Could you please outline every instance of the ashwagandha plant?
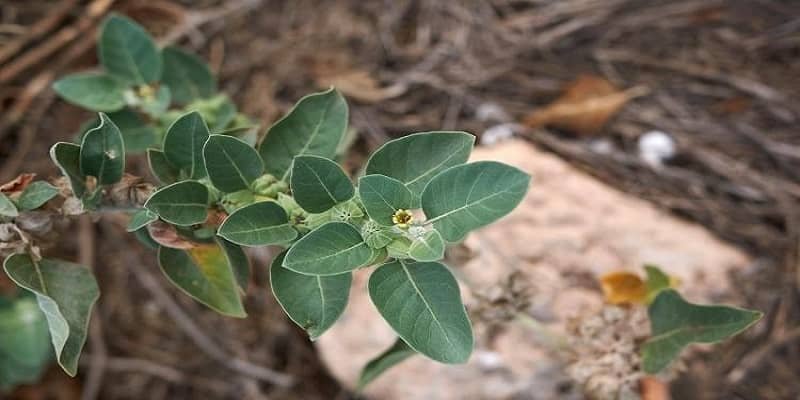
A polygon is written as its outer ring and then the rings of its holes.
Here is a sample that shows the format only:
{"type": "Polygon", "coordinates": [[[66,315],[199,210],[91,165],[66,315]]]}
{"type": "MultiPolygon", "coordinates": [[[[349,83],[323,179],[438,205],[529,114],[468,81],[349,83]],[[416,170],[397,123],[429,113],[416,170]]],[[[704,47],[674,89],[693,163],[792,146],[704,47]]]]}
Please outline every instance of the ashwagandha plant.
{"type": "Polygon", "coordinates": [[[224,315],[239,318],[247,316],[241,299],[249,282],[250,264],[243,247],[279,246],[284,249],[269,266],[273,294],[291,320],[316,339],[332,326],[346,308],[353,270],[375,266],[368,283],[369,294],[378,311],[399,336],[395,345],[366,366],[360,384],[366,384],[392,365],[417,352],[442,363],[465,363],[473,349],[473,334],[455,277],[441,261],[447,244],[461,241],[470,231],[494,222],[516,208],[528,190],[530,176],[515,168],[492,160],[467,163],[475,137],[463,132],[422,132],[390,141],[372,154],[359,178],[354,183],[334,160],[341,158],[354,137],[348,129],[348,105],[334,88],[304,97],[258,141],[258,128],[225,96],[218,93],[215,79],[207,66],[195,56],[173,47],[160,48],[143,28],[127,18],[114,15],[105,20],[97,43],[102,71],[70,75],[54,83],[54,90],[66,101],[99,113],[96,119],[87,122],[76,143],[60,142],[51,147],[50,155],[65,177],[54,184],[20,178],[0,194],[0,251],[5,257],[4,270],[11,280],[30,294],[0,302],[0,383],[6,386],[29,379],[48,358],[40,349],[49,336],[58,363],[71,377],[76,374],[79,356],[86,339],[90,314],[100,292],[89,267],[43,256],[39,242],[51,218],[109,211],[130,213],[129,231],[155,251],[165,277],[193,299],[224,315]],[[156,185],[125,173],[126,154],[145,152],[156,185]]]}

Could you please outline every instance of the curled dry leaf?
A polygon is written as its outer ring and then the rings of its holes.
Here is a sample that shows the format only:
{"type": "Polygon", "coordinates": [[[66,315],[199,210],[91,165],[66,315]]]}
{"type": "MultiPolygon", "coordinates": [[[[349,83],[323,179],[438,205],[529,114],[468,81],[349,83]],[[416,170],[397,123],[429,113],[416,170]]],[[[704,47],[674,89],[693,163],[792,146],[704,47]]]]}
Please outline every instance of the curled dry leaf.
{"type": "Polygon", "coordinates": [[[31,173],[23,173],[18,176],[12,180],[4,184],[0,185],[0,193],[2,193],[11,196],[19,194],[32,182],[36,175],[37,174],[31,173]]]}
{"type": "Polygon", "coordinates": [[[565,87],[562,95],[552,103],[544,108],[535,110],[523,119],[523,124],[531,128],[536,128],[547,126],[559,128],[584,136],[590,136],[599,132],[610,118],[614,115],[631,99],[646,94],[646,88],[637,86],[627,90],[621,91],[604,78],[592,75],[581,75],[565,87]]]}
{"type": "Polygon", "coordinates": [[[407,85],[402,83],[397,83],[387,86],[381,86],[379,82],[367,71],[356,69],[337,73],[319,75],[317,78],[317,83],[319,87],[324,88],[334,86],[345,95],[350,98],[366,103],[375,103],[400,96],[405,93],[407,89],[407,85]]]}
{"type": "Polygon", "coordinates": [[[619,305],[620,304],[640,304],[645,302],[647,297],[647,288],[645,282],[636,274],[624,271],[617,271],[603,275],[600,279],[601,286],[606,300],[609,304],[619,305]]]}
{"type": "Polygon", "coordinates": [[[177,249],[191,249],[199,245],[198,244],[181,236],[177,231],[174,226],[162,221],[155,221],[147,226],[148,231],[152,239],[162,246],[177,249]]]}
{"type": "Polygon", "coordinates": [[[640,392],[642,400],[670,400],[671,398],[668,385],[654,376],[645,376],[640,381],[640,392]]]}

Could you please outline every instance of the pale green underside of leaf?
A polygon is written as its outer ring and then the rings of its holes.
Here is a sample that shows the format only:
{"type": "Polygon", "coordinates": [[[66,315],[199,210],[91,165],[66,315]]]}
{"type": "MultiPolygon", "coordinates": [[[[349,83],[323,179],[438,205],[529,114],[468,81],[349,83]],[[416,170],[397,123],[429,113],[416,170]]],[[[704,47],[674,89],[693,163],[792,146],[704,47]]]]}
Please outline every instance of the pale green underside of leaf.
{"type": "Polygon", "coordinates": [[[163,152],[156,149],[147,149],[147,153],[148,163],[150,170],[156,179],[162,184],[171,184],[177,181],[179,176],[179,171],[174,168],[167,160],[163,152]]]}
{"type": "Polygon", "coordinates": [[[216,241],[221,246],[232,269],[236,280],[242,294],[245,294],[250,280],[251,270],[249,259],[243,249],[238,245],[219,237],[216,241]]]}
{"type": "Polygon", "coordinates": [[[20,210],[27,211],[36,209],[43,205],[58,194],[58,188],[44,181],[35,181],[28,185],[18,199],[17,204],[20,210]]]}
{"type": "Polygon", "coordinates": [[[300,274],[282,267],[285,251],[273,260],[270,271],[270,276],[273,293],[281,306],[290,318],[299,326],[308,332],[311,340],[315,340],[329,328],[333,325],[343,312],[347,304],[352,278],[351,273],[328,276],[315,276],[300,274]]]}
{"type": "Polygon", "coordinates": [[[163,62],[163,71],[161,81],[171,89],[173,100],[180,104],[188,103],[194,100],[211,97],[216,91],[216,82],[212,73],[206,64],[200,59],[194,55],[175,47],[167,47],[162,50],[163,62]]]}
{"type": "Polygon", "coordinates": [[[435,261],[444,258],[445,246],[444,240],[436,230],[431,230],[426,232],[420,237],[413,240],[408,250],[408,255],[413,259],[417,261],[435,261]]]}
{"type": "Polygon", "coordinates": [[[731,337],[750,327],[762,317],[761,312],[725,306],[716,306],[698,305],[687,302],[674,289],[668,289],[660,292],[648,309],[651,325],[652,337],[642,346],[642,361],[644,371],[651,374],[657,373],[667,367],[671,361],[678,357],[683,348],[692,343],[716,343],[731,337]]]}
{"type": "Polygon", "coordinates": [[[369,175],[359,178],[359,196],[366,211],[370,218],[380,224],[385,226],[389,226],[393,225],[392,217],[398,209],[408,209],[412,208],[415,202],[413,193],[399,180],[382,175],[369,175]]]}
{"type": "Polygon", "coordinates": [[[398,364],[417,353],[402,340],[398,338],[393,345],[375,358],[369,361],[362,370],[357,385],[358,390],[361,390],[388,370],[398,364]]]}
{"type": "Polygon", "coordinates": [[[161,188],[150,197],[145,204],[144,207],[155,213],[162,219],[176,225],[185,226],[202,223],[206,220],[209,197],[208,189],[200,183],[195,181],[182,181],[161,188]]]}
{"type": "Polygon", "coordinates": [[[291,187],[295,201],[305,210],[311,213],[320,213],[328,210],[337,204],[342,203],[352,198],[355,192],[351,181],[338,164],[326,158],[314,156],[298,156],[294,158],[291,179],[291,187]]]}
{"type": "Polygon", "coordinates": [[[525,196],[530,180],[530,176],[516,168],[495,161],[483,161],[452,167],[436,176],[426,187],[422,195],[422,207],[428,220],[447,242],[457,242],[463,239],[469,231],[486,225],[504,216],[513,210],[525,196]]]}
{"type": "Polygon", "coordinates": [[[209,136],[209,129],[200,114],[196,110],[181,116],[170,125],[165,136],[162,149],[167,160],[175,169],[182,171],[185,177],[192,179],[198,179],[207,175],[203,160],[203,147],[209,136]]]}
{"type": "Polygon", "coordinates": [[[334,158],[339,144],[347,129],[348,117],[348,110],[346,101],[339,92],[332,88],[330,90],[305,96],[285,116],[270,127],[266,136],[259,147],[259,153],[264,161],[266,171],[283,180],[287,179],[290,172],[290,167],[295,156],[302,155],[313,155],[328,158],[334,158]]]}
{"type": "Polygon", "coordinates": [[[17,285],[35,294],[39,307],[46,316],[53,346],[59,363],[68,375],[75,376],[77,371],[79,356],[86,340],[89,318],[94,305],[99,296],[99,290],[94,277],[89,269],[80,265],[58,260],[45,259],[35,262],[27,254],[14,254],[5,260],[4,267],[7,274],[17,285]]]}
{"type": "Polygon", "coordinates": [[[70,75],[58,80],[53,84],[53,88],[65,101],[92,111],[112,112],[122,109],[126,105],[124,93],[128,86],[120,82],[107,75],[95,73],[79,73],[70,75]]]}
{"type": "Polygon", "coordinates": [[[222,192],[230,193],[249,188],[251,183],[263,174],[264,170],[263,162],[255,149],[240,139],[230,136],[213,134],[209,137],[203,148],[203,157],[209,178],[214,186],[222,192]]]}
{"type": "Polygon", "coordinates": [[[148,33],[139,25],[130,19],[119,15],[111,15],[103,24],[98,45],[99,58],[101,63],[108,72],[116,78],[131,84],[145,84],[159,80],[161,73],[161,55],[155,43],[148,33]]]}
{"type": "Polygon", "coordinates": [[[120,131],[105,113],[99,113],[100,125],[88,131],[83,138],[80,150],[80,171],[83,176],[93,176],[97,178],[99,184],[104,185],[114,184],[121,180],[125,165],[125,151],[123,139],[120,131]]]}
{"type": "Polygon", "coordinates": [[[157,220],[158,219],[158,215],[146,209],[140,209],[132,215],[130,220],[126,228],[127,232],[132,232],[136,231],[157,220]]]}
{"type": "Polygon", "coordinates": [[[0,304],[0,392],[11,388],[16,385],[36,382],[52,359],[53,352],[45,316],[39,308],[33,296],[24,296],[12,300],[6,304],[0,304]]]}
{"type": "Polygon", "coordinates": [[[439,173],[451,167],[465,163],[468,159],[474,143],[474,136],[464,132],[421,132],[402,137],[386,143],[371,156],[367,163],[366,174],[378,174],[394,178],[405,184],[415,196],[415,208],[425,186],[439,173]]]}
{"type": "Polygon", "coordinates": [[[217,244],[205,246],[202,250],[192,249],[194,256],[190,255],[189,251],[161,247],[158,252],[159,263],[164,273],[171,282],[191,297],[212,309],[224,315],[240,318],[247,317],[240,296],[240,283],[224,252],[217,244]]]}
{"type": "Polygon", "coordinates": [[[282,266],[298,273],[312,275],[335,275],[348,272],[365,265],[371,259],[372,251],[362,239],[359,232],[352,225],[342,222],[330,222],[307,234],[289,249],[282,266]]]}
{"type": "Polygon", "coordinates": [[[452,274],[443,264],[435,262],[406,262],[397,260],[383,265],[377,268],[369,279],[369,294],[378,311],[389,324],[410,347],[434,360],[446,363],[465,363],[472,352],[473,344],[472,329],[461,299],[458,285],[452,274]]]}
{"type": "Polygon", "coordinates": [[[72,190],[76,197],[82,197],[85,191],[85,187],[84,178],[80,170],[80,145],[64,142],[58,142],[51,147],[50,152],[51,159],[57,166],[63,175],[68,178],[72,190]]]}
{"type": "Polygon", "coordinates": [[[13,202],[4,194],[0,192],[0,216],[13,217],[18,216],[18,212],[17,208],[13,202]]]}
{"type": "Polygon", "coordinates": [[[252,204],[237,210],[227,217],[218,230],[218,235],[232,242],[245,246],[254,246],[275,245],[287,243],[296,238],[298,233],[291,225],[284,209],[276,203],[271,201],[265,201],[252,204]]]}

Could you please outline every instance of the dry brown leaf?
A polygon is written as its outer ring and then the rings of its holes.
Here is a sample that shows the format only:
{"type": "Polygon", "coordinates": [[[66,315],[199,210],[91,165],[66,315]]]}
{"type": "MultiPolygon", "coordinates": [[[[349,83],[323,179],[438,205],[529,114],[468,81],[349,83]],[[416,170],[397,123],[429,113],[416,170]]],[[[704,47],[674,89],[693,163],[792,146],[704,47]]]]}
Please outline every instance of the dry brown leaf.
{"type": "Polygon", "coordinates": [[[367,71],[356,69],[337,73],[319,75],[317,78],[317,84],[322,88],[334,86],[346,96],[353,99],[366,103],[375,103],[396,97],[405,93],[407,89],[407,85],[399,83],[387,86],[381,86],[377,80],[367,71]]]}
{"type": "Polygon", "coordinates": [[[552,103],[544,108],[536,110],[526,116],[523,120],[523,124],[529,127],[534,128],[549,126],[567,130],[583,136],[588,136],[598,133],[610,118],[615,114],[632,98],[644,95],[647,89],[641,87],[635,87],[622,92],[604,78],[592,75],[582,75],[566,86],[562,95],[552,103]]]}
{"type": "Polygon", "coordinates": [[[178,233],[174,226],[162,221],[155,221],[147,226],[148,232],[154,241],[163,246],[178,249],[190,249],[200,245],[185,238],[178,233]]]}
{"type": "Polygon", "coordinates": [[[671,398],[668,385],[655,377],[647,376],[640,379],[640,392],[642,400],[670,400],[671,398]]]}
{"type": "Polygon", "coordinates": [[[14,195],[20,193],[32,182],[36,175],[37,174],[31,173],[23,173],[18,176],[12,180],[4,184],[0,185],[0,193],[8,195],[14,195]]]}
{"type": "Polygon", "coordinates": [[[646,283],[636,274],[624,271],[616,271],[604,275],[600,278],[601,286],[607,303],[616,305],[625,304],[641,304],[646,302],[647,294],[647,290],[646,283]]]}

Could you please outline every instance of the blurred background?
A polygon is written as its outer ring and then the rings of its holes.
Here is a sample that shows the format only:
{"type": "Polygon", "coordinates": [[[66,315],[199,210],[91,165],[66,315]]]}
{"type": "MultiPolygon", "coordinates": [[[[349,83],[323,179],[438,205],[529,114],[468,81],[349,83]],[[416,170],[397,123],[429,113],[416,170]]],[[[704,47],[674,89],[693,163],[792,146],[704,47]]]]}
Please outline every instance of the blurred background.
{"type": "MultiPolygon", "coordinates": [[[[678,368],[655,383],[634,382],[630,395],[663,400],[667,389],[674,399],[800,399],[800,303],[798,298],[800,219],[800,2],[772,0],[522,0],[270,1],[2,0],[0,6],[0,183],[28,171],[48,178],[57,174],[47,155],[52,142],[71,139],[91,115],[57,99],[49,85],[58,77],[96,65],[94,41],[99,21],[110,12],[124,13],[147,27],[163,44],[176,43],[200,54],[217,74],[222,88],[244,113],[268,127],[303,95],[334,85],[347,97],[357,138],[346,164],[355,172],[370,152],[389,139],[427,130],[465,130],[478,136],[478,157],[505,160],[528,169],[534,176],[531,199],[506,223],[450,250],[451,264],[469,279],[490,279],[468,271],[476,258],[509,273],[470,295],[470,311],[481,336],[474,363],[444,373],[420,360],[415,368],[400,369],[363,396],[378,399],[578,399],[598,395],[592,372],[576,372],[575,363],[594,354],[553,355],[534,327],[528,335],[506,337],[504,310],[513,306],[560,330],[575,329],[569,316],[602,297],[596,275],[615,269],[634,269],[653,261],[682,278],[691,299],[728,302],[766,312],[760,324],[731,342],[689,353],[678,368]],[[552,288],[570,289],[574,296],[553,302],[552,288]],[[465,379],[484,388],[466,391],[465,379]],[[427,387],[431,391],[404,391],[409,387],[427,387]]],[[[268,289],[268,250],[253,255],[255,280],[247,295],[248,320],[231,320],[210,312],[168,286],[156,268],[155,256],[124,233],[124,218],[105,218],[68,227],[50,252],[68,259],[91,259],[102,293],[78,379],[69,379],[53,366],[37,384],[23,386],[0,398],[23,399],[355,399],[349,371],[359,368],[358,346],[381,349],[381,340],[351,305],[343,326],[315,345],[284,316],[268,289]],[[290,374],[298,383],[286,388],[228,366],[219,359],[246,359],[249,364],[290,374]]],[[[144,175],[142,158],[128,165],[144,175]]],[[[596,351],[613,353],[615,341],[596,351]]]]}

